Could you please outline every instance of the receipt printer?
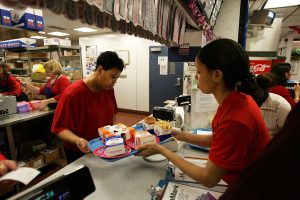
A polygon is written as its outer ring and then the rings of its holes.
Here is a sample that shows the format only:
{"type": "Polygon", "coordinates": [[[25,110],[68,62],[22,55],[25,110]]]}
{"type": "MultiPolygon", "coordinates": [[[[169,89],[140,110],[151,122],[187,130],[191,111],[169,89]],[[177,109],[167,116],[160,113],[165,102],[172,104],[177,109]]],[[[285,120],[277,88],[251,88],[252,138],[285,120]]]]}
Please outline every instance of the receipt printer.
{"type": "Polygon", "coordinates": [[[13,114],[17,112],[17,105],[16,98],[15,96],[7,95],[0,95],[0,116],[8,115],[9,114],[13,114]]]}

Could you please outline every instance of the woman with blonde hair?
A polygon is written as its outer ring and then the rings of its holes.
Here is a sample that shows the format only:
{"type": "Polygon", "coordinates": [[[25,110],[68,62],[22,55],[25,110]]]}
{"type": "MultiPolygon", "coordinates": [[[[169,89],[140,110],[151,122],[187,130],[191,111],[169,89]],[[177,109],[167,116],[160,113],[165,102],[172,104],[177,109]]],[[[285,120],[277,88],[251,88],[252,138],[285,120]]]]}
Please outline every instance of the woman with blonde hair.
{"type": "Polygon", "coordinates": [[[56,108],[57,102],[58,102],[60,97],[63,92],[71,83],[69,79],[64,75],[62,73],[62,67],[60,63],[58,61],[54,60],[49,60],[43,64],[44,68],[45,68],[48,79],[45,85],[41,88],[39,88],[27,82],[23,83],[26,88],[31,90],[33,93],[46,96],[46,99],[41,101],[41,103],[39,109],[43,109],[48,106],[52,108],[56,108]]]}

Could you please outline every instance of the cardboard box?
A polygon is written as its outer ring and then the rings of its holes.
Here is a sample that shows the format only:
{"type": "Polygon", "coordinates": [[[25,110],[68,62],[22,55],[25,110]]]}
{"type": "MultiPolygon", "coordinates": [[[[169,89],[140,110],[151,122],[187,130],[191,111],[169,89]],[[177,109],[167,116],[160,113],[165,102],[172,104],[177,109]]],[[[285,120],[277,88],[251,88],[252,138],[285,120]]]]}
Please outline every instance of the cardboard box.
{"type": "Polygon", "coordinates": [[[1,6],[0,10],[0,14],[1,18],[0,23],[2,25],[8,26],[12,26],[12,20],[11,13],[9,9],[3,8],[1,6]]]}
{"type": "Polygon", "coordinates": [[[59,149],[58,147],[54,149],[45,149],[39,152],[43,155],[43,156],[45,164],[50,163],[59,158],[59,149]]]}
{"type": "Polygon", "coordinates": [[[44,46],[53,45],[69,46],[71,46],[71,40],[66,39],[54,38],[46,38],[48,39],[44,39],[44,46]]]}
{"type": "Polygon", "coordinates": [[[32,8],[27,7],[25,10],[11,10],[12,17],[13,21],[13,24],[17,27],[21,27],[21,28],[34,30],[36,29],[36,25],[35,18],[34,9],[32,8]]]}
{"type": "Polygon", "coordinates": [[[32,73],[31,76],[31,80],[36,81],[44,81],[46,78],[46,73],[32,73]]]}
{"type": "Polygon", "coordinates": [[[45,30],[44,29],[44,23],[43,14],[42,10],[38,9],[34,9],[35,20],[36,26],[36,30],[41,31],[45,30]]]}
{"type": "Polygon", "coordinates": [[[6,49],[11,48],[29,47],[35,47],[36,45],[36,41],[35,39],[27,38],[20,38],[16,39],[3,41],[0,42],[0,48],[6,49]]]}
{"type": "Polygon", "coordinates": [[[29,167],[36,168],[37,168],[43,165],[44,164],[44,160],[43,155],[39,155],[30,160],[25,163],[28,163],[29,167]]]}

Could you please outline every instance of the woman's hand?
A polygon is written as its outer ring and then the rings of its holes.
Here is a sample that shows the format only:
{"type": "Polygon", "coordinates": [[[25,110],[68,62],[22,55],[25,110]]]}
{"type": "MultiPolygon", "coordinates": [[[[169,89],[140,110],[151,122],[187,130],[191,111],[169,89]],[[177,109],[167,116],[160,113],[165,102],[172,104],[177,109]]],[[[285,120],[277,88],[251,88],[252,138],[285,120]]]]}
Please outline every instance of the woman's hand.
{"type": "Polygon", "coordinates": [[[85,154],[90,152],[90,150],[88,146],[88,141],[83,138],[79,138],[76,142],[76,144],[78,148],[81,152],[85,153],[85,154]]]}
{"type": "Polygon", "coordinates": [[[134,156],[142,156],[147,157],[152,155],[161,153],[162,148],[163,148],[162,146],[155,143],[151,143],[147,144],[137,147],[138,152],[139,151],[141,151],[134,156]]]}
{"type": "Polygon", "coordinates": [[[184,138],[185,133],[176,129],[172,129],[172,133],[173,137],[174,137],[178,140],[183,140],[183,136],[184,138]]]}
{"type": "Polygon", "coordinates": [[[0,161],[0,177],[11,171],[15,170],[17,167],[17,163],[15,161],[11,160],[2,160],[4,161],[0,161]]]}
{"type": "Polygon", "coordinates": [[[39,110],[44,110],[47,106],[49,104],[48,100],[41,100],[39,108],[39,110]]]}

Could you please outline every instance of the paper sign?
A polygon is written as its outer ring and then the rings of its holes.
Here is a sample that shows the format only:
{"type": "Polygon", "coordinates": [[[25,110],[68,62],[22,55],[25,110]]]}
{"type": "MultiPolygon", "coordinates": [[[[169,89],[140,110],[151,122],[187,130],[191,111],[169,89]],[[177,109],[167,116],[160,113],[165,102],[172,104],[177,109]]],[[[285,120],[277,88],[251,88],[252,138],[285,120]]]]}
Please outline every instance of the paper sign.
{"type": "Polygon", "coordinates": [[[5,180],[11,180],[18,181],[26,185],[36,177],[36,176],[41,172],[37,170],[32,168],[26,167],[20,167],[22,168],[17,168],[17,169],[6,174],[0,178],[0,181],[5,180]]]}
{"type": "Polygon", "coordinates": [[[166,190],[163,197],[163,200],[171,200],[169,199],[176,200],[193,200],[200,199],[207,195],[213,197],[209,199],[219,199],[219,197],[223,194],[218,192],[217,192],[199,188],[189,186],[177,183],[171,182],[169,182],[167,186],[166,190]]]}
{"type": "Polygon", "coordinates": [[[168,65],[160,65],[160,75],[168,75],[168,65]]]}
{"type": "Polygon", "coordinates": [[[166,56],[159,56],[158,59],[158,65],[167,65],[168,63],[168,57],[166,56]]]}

